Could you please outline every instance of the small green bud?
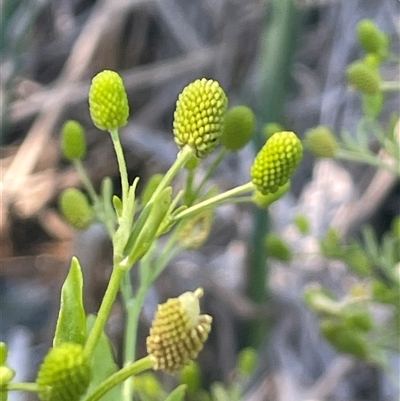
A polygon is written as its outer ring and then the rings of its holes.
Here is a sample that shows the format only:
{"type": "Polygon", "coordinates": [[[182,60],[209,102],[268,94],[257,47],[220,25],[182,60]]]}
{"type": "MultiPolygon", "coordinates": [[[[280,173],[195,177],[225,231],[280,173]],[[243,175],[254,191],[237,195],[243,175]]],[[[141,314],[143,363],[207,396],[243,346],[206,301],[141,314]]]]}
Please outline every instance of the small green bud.
{"type": "Polygon", "coordinates": [[[192,361],[191,363],[183,368],[180,374],[180,379],[182,384],[186,384],[188,393],[195,393],[201,389],[202,383],[202,377],[201,370],[199,365],[196,361],[192,361]]]}
{"type": "Polygon", "coordinates": [[[273,233],[269,233],[266,237],[265,242],[266,249],[267,251],[267,255],[281,261],[288,262],[292,260],[293,254],[290,248],[286,242],[278,235],[273,233]]]}
{"type": "Polygon", "coordinates": [[[267,140],[275,133],[284,131],[284,129],[282,125],[278,123],[274,122],[272,122],[264,125],[263,129],[263,133],[266,140],[267,140]]]}
{"type": "Polygon", "coordinates": [[[204,158],[213,151],[218,144],[223,130],[225,113],[227,105],[227,97],[217,81],[202,78],[195,81],[184,88],[177,101],[174,116],[173,128],[175,137],[176,144],[181,148],[187,145],[194,149],[196,156],[200,158],[204,158]]]}
{"type": "Polygon", "coordinates": [[[237,367],[239,372],[244,376],[248,376],[253,373],[254,370],[257,364],[258,359],[258,355],[255,349],[250,347],[248,347],[241,350],[238,355],[237,367]]]}
{"type": "Polygon", "coordinates": [[[76,160],[81,160],[85,157],[86,153],[86,143],[85,132],[82,126],[79,122],[73,120],[69,120],[63,125],[62,130],[62,150],[63,154],[67,159],[71,161],[76,160]]]}
{"type": "Polygon", "coordinates": [[[306,235],[310,233],[310,223],[308,218],[304,215],[296,215],[294,219],[294,223],[299,231],[304,235],[306,235]]]}
{"type": "Polygon", "coordinates": [[[305,147],[312,152],[314,156],[322,158],[334,158],[335,154],[338,147],[338,143],[335,136],[329,128],[325,126],[319,126],[314,128],[307,131],[305,135],[305,147]]]}
{"type": "Polygon", "coordinates": [[[39,398],[43,401],[78,401],[82,395],[86,392],[91,378],[91,372],[90,363],[85,356],[82,345],[71,343],[64,343],[59,346],[51,349],[45,358],[39,370],[36,382],[39,388],[39,398]]]}
{"type": "Polygon", "coordinates": [[[348,66],[346,71],[347,77],[351,85],[356,89],[360,91],[365,94],[377,94],[380,90],[381,82],[381,78],[378,71],[371,68],[362,61],[356,61],[348,66]]]}
{"type": "Polygon", "coordinates": [[[382,36],[382,32],[378,29],[375,23],[371,20],[367,19],[363,19],[358,23],[357,28],[357,33],[359,42],[366,52],[371,53],[379,53],[384,45],[382,36]]]}
{"type": "Polygon", "coordinates": [[[62,192],[59,198],[59,208],[61,213],[65,219],[70,225],[79,230],[84,230],[90,226],[93,220],[93,211],[85,195],[79,190],[75,188],[69,188],[62,192]]]}
{"type": "Polygon", "coordinates": [[[370,354],[370,348],[364,333],[347,328],[343,321],[336,319],[328,318],[330,319],[325,319],[321,322],[320,327],[321,332],[325,337],[338,351],[350,354],[362,359],[366,359],[370,354]]]}
{"type": "Polygon", "coordinates": [[[9,367],[4,365],[2,366],[0,366],[0,388],[5,386],[12,381],[15,376],[15,371],[9,367]]]}
{"type": "Polygon", "coordinates": [[[6,362],[8,353],[8,349],[7,345],[3,342],[0,342],[0,366],[4,365],[6,362]]]}
{"type": "Polygon", "coordinates": [[[96,75],[93,79],[89,92],[89,107],[91,117],[95,126],[102,130],[113,130],[126,125],[129,115],[129,108],[127,96],[123,81],[119,74],[113,71],[105,70],[96,75]]]}
{"type": "Polygon", "coordinates": [[[157,174],[152,175],[148,181],[147,182],[144,188],[141,196],[142,200],[142,201],[145,205],[150,199],[156,189],[163,178],[163,174],[161,174],[157,173],[157,174]]]}
{"type": "Polygon", "coordinates": [[[290,181],[286,182],[283,186],[279,187],[277,191],[273,193],[269,193],[265,195],[263,195],[260,191],[256,190],[254,191],[252,196],[252,200],[258,207],[263,208],[269,207],[271,204],[278,200],[286,194],[289,190],[291,186],[291,185],[290,181]]]}
{"type": "Polygon", "coordinates": [[[266,143],[256,156],[251,169],[251,173],[252,181],[256,188],[264,195],[275,192],[289,180],[302,158],[303,148],[300,140],[293,132],[283,131],[274,134],[266,143]]]}
{"type": "Polygon", "coordinates": [[[220,140],[222,145],[227,149],[231,151],[236,151],[244,147],[248,143],[252,136],[255,128],[255,116],[253,112],[249,107],[243,106],[236,106],[229,110],[225,115],[225,123],[223,132],[220,140]]]}

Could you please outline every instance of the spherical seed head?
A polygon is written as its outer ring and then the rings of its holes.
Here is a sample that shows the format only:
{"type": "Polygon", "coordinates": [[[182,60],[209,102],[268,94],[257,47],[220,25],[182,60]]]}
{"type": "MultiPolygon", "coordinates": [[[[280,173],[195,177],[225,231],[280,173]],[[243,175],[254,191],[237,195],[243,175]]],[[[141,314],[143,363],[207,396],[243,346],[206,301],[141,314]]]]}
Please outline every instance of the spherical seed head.
{"type": "Polygon", "coordinates": [[[223,146],[229,150],[236,151],[244,147],[252,137],[255,126],[255,117],[253,111],[249,107],[243,106],[236,106],[228,111],[225,115],[225,122],[223,132],[220,140],[223,146]]]}
{"type": "Polygon", "coordinates": [[[67,159],[71,161],[76,160],[81,160],[85,157],[86,153],[86,143],[85,134],[84,130],[82,126],[79,122],[73,120],[69,120],[63,125],[62,130],[62,148],[63,154],[67,159]]]}
{"type": "Polygon", "coordinates": [[[122,78],[115,71],[105,70],[96,75],[93,79],[89,92],[89,105],[91,117],[95,126],[102,130],[112,130],[126,125],[129,115],[129,108],[127,96],[122,78]]]}
{"type": "Polygon", "coordinates": [[[301,160],[303,149],[300,139],[292,132],[284,131],[273,134],[256,156],[251,169],[251,175],[252,181],[258,191],[265,195],[275,192],[288,181],[301,160]]]}
{"type": "Polygon", "coordinates": [[[177,101],[174,116],[173,128],[176,143],[181,148],[187,145],[193,148],[197,157],[203,158],[213,151],[218,144],[223,131],[224,117],[227,105],[227,97],[217,81],[211,80],[204,78],[195,81],[184,88],[177,101]]]}
{"type": "Polygon", "coordinates": [[[180,370],[197,357],[207,339],[211,329],[212,317],[204,314],[200,314],[199,299],[202,295],[202,289],[199,289],[194,292],[186,292],[177,298],[169,299],[166,303],[159,305],[147,341],[147,350],[152,359],[154,369],[160,369],[172,373],[180,370]]]}
{"type": "Polygon", "coordinates": [[[308,130],[305,137],[305,144],[308,149],[317,157],[326,158],[333,158],[335,154],[338,147],[338,144],[334,135],[328,127],[324,126],[319,126],[312,129],[308,130]]]}
{"type": "Polygon", "coordinates": [[[357,33],[359,41],[362,46],[366,52],[371,53],[378,53],[382,45],[382,37],[381,32],[373,21],[368,19],[363,19],[358,23],[357,28],[357,33]]]}
{"type": "Polygon", "coordinates": [[[91,371],[90,364],[84,353],[82,345],[71,343],[64,343],[59,346],[51,349],[45,358],[39,370],[36,382],[39,388],[39,396],[42,401],[78,401],[86,391],[90,381],[91,375],[91,371]]]}
{"type": "Polygon", "coordinates": [[[356,89],[366,94],[375,94],[380,91],[381,79],[378,71],[373,69],[361,61],[356,61],[348,66],[346,73],[349,81],[352,86],[356,89]]]}
{"type": "Polygon", "coordinates": [[[59,200],[59,208],[61,213],[67,222],[75,228],[79,230],[83,230],[89,227],[93,220],[93,211],[86,197],[82,192],[75,188],[69,188],[61,193],[59,200]]]}

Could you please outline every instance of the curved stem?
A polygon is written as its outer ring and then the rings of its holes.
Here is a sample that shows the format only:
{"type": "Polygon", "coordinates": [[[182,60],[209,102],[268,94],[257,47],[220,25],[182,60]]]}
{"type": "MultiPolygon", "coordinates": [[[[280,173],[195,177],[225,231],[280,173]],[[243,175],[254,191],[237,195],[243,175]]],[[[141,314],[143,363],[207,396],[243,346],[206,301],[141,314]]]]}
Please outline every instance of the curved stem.
{"type": "Polygon", "coordinates": [[[83,166],[81,161],[79,160],[73,160],[73,164],[81,180],[89,194],[91,198],[93,203],[97,204],[99,202],[99,198],[83,166]]]}
{"type": "Polygon", "coordinates": [[[124,367],[109,377],[98,386],[94,391],[94,392],[84,399],[83,401],[97,401],[101,399],[101,397],[113,388],[121,383],[131,376],[138,374],[153,367],[153,364],[149,355],[143,358],[124,367]]]}

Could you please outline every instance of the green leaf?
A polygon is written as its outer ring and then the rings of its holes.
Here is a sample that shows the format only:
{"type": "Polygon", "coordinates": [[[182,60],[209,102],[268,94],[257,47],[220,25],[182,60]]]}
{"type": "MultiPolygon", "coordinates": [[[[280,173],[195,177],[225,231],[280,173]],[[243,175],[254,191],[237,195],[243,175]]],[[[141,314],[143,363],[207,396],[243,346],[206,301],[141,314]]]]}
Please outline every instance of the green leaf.
{"type": "Polygon", "coordinates": [[[166,401],[182,401],[184,398],[187,386],[184,384],[183,384],[174,389],[167,397],[165,400],[166,401]]]}
{"type": "MultiPolygon", "coordinates": [[[[111,345],[107,336],[103,332],[95,349],[91,360],[92,374],[92,378],[86,394],[89,395],[106,379],[118,370],[118,367],[115,362],[111,345]]],[[[100,398],[100,401],[113,401],[122,399],[121,392],[121,385],[115,387],[100,398]]],[[[95,319],[95,315],[89,315],[87,318],[87,328],[88,332],[92,329],[95,319]]]]}
{"type": "Polygon", "coordinates": [[[63,285],[61,293],[61,302],[53,344],[54,347],[66,342],[71,342],[84,345],[86,338],[86,321],[85,312],[83,304],[83,280],[81,268],[77,258],[73,257],[68,275],[63,285]]]}

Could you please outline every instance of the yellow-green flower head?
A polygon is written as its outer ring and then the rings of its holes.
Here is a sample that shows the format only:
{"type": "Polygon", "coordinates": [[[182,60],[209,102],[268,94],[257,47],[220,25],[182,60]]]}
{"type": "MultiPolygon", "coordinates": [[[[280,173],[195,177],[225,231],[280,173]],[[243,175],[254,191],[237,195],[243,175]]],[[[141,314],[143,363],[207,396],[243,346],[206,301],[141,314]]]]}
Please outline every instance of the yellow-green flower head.
{"type": "Polygon", "coordinates": [[[187,292],[176,298],[169,299],[166,303],[159,305],[147,341],[147,350],[152,359],[154,369],[160,369],[169,372],[174,372],[179,371],[186,366],[197,357],[209,335],[211,329],[212,317],[204,314],[200,314],[199,299],[203,293],[203,289],[198,289],[194,292],[187,292]]]}
{"type": "Polygon", "coordinates": [[[85,157],[86,153],[86,143],[85,132],[82,126],[79,122],[73,120],[69,120],[63,125],[62,130],[62,148],[63,154],[67,159],[71,161],[76,160],[81,160],[85,157]]]}
{"type": "Polygon", "coordinates": [[[129,115],[129,108],[127,96],[123,81],[119,74],[113,71],[105,70],[96,75],[93,79],[89,92],[89,105],[91,117],[95,126],[102,130],[112,130],[126,125],[129,115]]]}
{"type": "Polygon", "coordinates": [[[86,392],[91,378],[91,371],[90,364],[84,353],[82,345],[71,343],[64,343],[59,346],[51,349],[45,358],[39,370],[36,382],[39,388],[39,398],[43,401],[78,401],[82,395],[86,392]]]}
{"type": "Polygon", "coordinates": [[[85,195],[79,190],[75,188],[69,188],[62,192],[59,199],[59,208],[61,213],[67,222],[75,228],[79,230],[83,230],[89,227],[93,220],[93,211],[85,195]]]}
{"type": "Polygon", "coordinates": [[[384,32],[381,31],[372,20],[364,19],[359,22],[357,26],[357,33],[359,42],[366,52],[378,55],[380,59],[385,59],[388,48],[388,40],[384,32]]]}
{"type": "Polygon", "coordinates": [[[227,97],[217,81],[204,79],[197,80],[185,87],[178,98],[174,115],[173,129],[176,143],[181,148],[187,145],[193,148],[197,157],[204,158],[213,151],[218,144],[223,131],[224,121],[224,117],[227,105],[227,97]]]}
{"type": "Polygon", "coordinates": [[[356,89],[366,94],[377,94],[380,90],[381,82],[381,78],[378,71],[370,67],[361,61],[356,61],[348,66],[346,73],[349,81],[352,86],[356,89]]]}
{"type": "Polygon", "coordinates": [[[324,126],[319,126],[314,128],[307,131],[305,137],[305,145],[308,150],[311,151],[314,156],[322,158],[334,158],[338,145],[337,141],[333,133],[328,127],[324,126]]]}
{"type": "Polygon", "coordinates": [[[303,152],[303,148],[301,142],[294,132],[287,131],[275,133],[266,143],[256,156],[251,169],[251,175],[252,181],[258,191],[265,195],[276,192],[281,187],[288,181],[301,160],[303,152]]]}
{"type": "Polygon", "coordinates": [[[225,116],[225,122],[223,132],[220,140],[222,145],[229,150],[236,151],[244,147],[252,137],[255,127],[255,117],[253,112],[248,106],[236,106],[228,111],[225,116]]]}

